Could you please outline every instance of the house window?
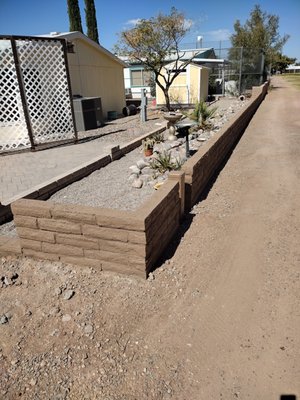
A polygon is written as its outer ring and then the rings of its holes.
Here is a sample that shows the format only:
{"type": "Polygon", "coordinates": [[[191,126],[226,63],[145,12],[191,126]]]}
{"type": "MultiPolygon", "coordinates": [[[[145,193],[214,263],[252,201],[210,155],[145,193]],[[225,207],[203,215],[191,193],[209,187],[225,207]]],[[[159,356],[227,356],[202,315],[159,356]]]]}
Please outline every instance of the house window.
{"type": "Polygon", "coordinates": [[[140,69],[138,70],[131,70],[131,85],[134,86],[149,86],[149,82],[151,78],[151,71],[147,71],[140,69]]]}

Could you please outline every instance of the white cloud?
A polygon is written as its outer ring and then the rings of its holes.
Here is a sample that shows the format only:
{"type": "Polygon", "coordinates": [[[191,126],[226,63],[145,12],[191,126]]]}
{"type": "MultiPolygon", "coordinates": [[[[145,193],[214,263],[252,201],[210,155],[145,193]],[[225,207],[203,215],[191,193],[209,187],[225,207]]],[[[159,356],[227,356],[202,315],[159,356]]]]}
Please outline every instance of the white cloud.
{"type": "Polygon", "coordinates": [[[142,19],[138,18],[136,19],[131,19],[126,22],[125,25],[130,26],[134,26],[138,24],[141,20],[142,19]]]}
{"type": "MultiPolygon", "coordinates": [[[[137,19],[131,19],[126,22],[125,23],[126,26],[135,26],[142,20],[139,18],[135,18],[137,19]]],[[[184,22],[184,27],[185,29],[189,29],[194,25],[194,21],[190,19],[185,19],[184,22]]]]}
{"type": "Polygon", "coordinates": [[[206,39],[204,40],[214,41],[225,40],[229,40],[231,33],[229,29],[220,29],[216,30],[213,30],[205,32],[202,32],[201,35],[206,39]]]}
{"type": "Polygon", "coordinates": [[[184,28],[187,29],[192,29],[190,28],[194,25],[194,21],[190,19],[185,19],[184,22],[184,28]]]}

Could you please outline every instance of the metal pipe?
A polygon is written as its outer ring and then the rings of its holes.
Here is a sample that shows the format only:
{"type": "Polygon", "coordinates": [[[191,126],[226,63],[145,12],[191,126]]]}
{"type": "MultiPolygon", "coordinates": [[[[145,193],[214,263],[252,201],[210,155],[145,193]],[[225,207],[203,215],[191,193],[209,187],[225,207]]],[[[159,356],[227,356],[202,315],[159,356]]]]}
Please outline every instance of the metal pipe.
{"type": "Polygon", "coordinates": [[[243,55],[243,47],[241,47],[240,60],[239,76],[239,96],[241,93],[241,85],[242,75],[242,71],[243,55]]]}

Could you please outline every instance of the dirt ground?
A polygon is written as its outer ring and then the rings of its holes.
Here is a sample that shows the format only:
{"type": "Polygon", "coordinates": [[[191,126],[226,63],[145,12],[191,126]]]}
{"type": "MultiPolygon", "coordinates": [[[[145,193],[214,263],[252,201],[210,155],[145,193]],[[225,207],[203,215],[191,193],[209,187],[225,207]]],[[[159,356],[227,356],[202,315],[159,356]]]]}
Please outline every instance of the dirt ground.
{"type": "Polygon", "coordinates": [[[159,399],[189,400],[194,399],[280,399],[282,395],[300,396],[299,238],[299,167],[300,145],[299,93],[279,77],[273,79],[273,87],[257,112],[230,158],[206,195],[185,219],[180,234],[175,238],[158,267],[147,281],[63,264],[8,257],[1,259],[0,278],[0,399],[83,399],[124,400],[159,399]]]}

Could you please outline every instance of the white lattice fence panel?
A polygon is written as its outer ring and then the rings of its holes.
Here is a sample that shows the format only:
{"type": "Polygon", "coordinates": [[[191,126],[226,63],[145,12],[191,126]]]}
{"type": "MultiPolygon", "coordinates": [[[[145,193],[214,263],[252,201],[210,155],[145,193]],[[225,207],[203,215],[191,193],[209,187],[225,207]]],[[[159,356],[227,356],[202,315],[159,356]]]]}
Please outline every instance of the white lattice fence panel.
{"type": "Polygon", "coordinates": [[[62,43],[60,41],[23,39],[16,41],[21,68],[32,129],[35,144],[39,144],[73,138],[75,134],[72,117],[71,106],[64,55],[62,43]]]}
{"type": "Polygon", "coordinates": [[[10,40],[0,40],[0,152],[5,152],[30,147],[29,137],[27,131],[27,127],[23,110],[18,82],[15,65],[12,48],[10,40]]]}

